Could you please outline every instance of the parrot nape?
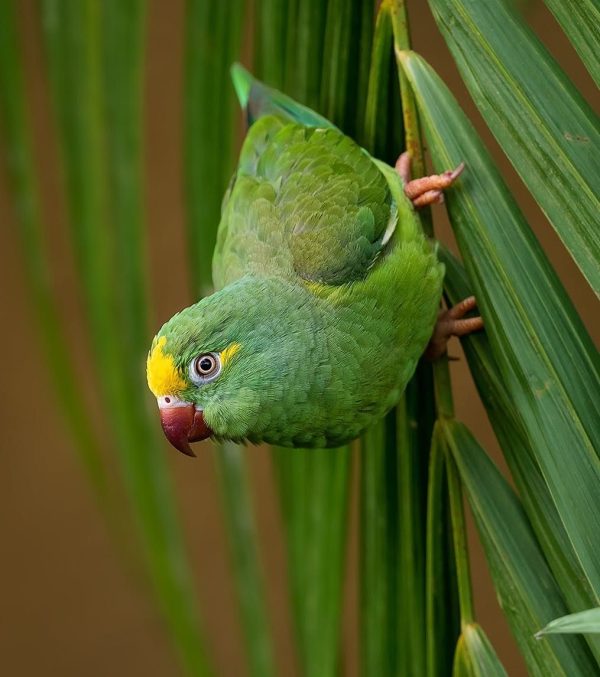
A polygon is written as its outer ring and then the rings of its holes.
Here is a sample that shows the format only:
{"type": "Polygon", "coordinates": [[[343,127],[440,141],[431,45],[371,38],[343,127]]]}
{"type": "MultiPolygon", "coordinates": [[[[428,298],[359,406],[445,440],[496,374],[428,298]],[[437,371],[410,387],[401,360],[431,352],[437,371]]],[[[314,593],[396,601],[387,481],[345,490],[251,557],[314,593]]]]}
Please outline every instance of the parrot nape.
{"type": "Polygon", "coordinates": [[[432,342],[441,299],[444,268],[436,256],[436,246],[425,238],[415,207],[437,201],[462,170],[408,182],[409,158],[405,153],[393,168],[375,159],[320,115],[260,83],[237,64],[231,72],[236,90],[250,124],[237,169],[225,194],[213,262],[214,293],[176,314],[162,327],[154,339],[147,359],[147,382],[158,403],[163,429],[168,440],[180,451],[193,456],[189,443],[209,437],[293,447],[334,447],[352,440],[396,405],[429,343],[431,356],[443,353],[449,334],[463,334],[483,326],[480,318],[459,319],[476,304],[471,298],[442,315],[432,342]]]}

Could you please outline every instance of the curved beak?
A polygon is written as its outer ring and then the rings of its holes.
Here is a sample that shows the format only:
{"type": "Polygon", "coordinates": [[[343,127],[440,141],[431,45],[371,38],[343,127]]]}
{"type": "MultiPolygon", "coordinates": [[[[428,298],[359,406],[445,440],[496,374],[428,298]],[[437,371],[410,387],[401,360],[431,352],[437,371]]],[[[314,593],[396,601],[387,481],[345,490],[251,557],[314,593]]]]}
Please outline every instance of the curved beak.
{"type": "Polygon", "coordinates": [[[190,446],[190,442],[200,441],[207,438],[211,435],[211,431],[205,423],[202,409],[196,409],[194,404],[183,402],[171,396],[158,398],[161,424],[166,437],[171,444],[182,453],[194,457],[195,455],[190,446]]]}

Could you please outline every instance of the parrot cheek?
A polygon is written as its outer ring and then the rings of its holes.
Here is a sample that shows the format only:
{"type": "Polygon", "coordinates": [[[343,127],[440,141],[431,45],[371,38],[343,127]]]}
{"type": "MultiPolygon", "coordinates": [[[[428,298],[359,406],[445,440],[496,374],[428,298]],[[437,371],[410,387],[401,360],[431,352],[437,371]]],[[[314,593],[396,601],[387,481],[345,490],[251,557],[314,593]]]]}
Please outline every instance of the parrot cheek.
{"type": "Polygon", "coordinates": [[[243,387],[239,387],[225,392],[221,392],[219,397],[206,401],[204,412],[206,424],[217,437],[239,440],[244,439],[255,432],[261,409],[261,401],[256,391],[243,387]]]}
{"type": "Polygon", "coordinates": [[[190,446],[190,442],[200,441],[209,437],[213,433],[205,423],[203,411],[193,404],[181,401],[171,396],[158,398],[161,423],[165,436],[174,447],[186,455],[195,456],[190,446]]]}

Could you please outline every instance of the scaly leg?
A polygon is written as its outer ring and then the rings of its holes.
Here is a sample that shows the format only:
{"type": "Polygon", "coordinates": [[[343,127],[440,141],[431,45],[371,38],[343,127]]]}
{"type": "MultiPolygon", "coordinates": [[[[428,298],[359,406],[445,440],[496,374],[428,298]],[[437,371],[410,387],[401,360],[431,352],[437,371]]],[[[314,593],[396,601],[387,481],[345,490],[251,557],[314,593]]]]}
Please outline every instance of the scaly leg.
{"type": "Polygon", "coordinates": [[[436,203],[440,203],[444,200],[442,191],[450,186],[462,172],[464,168],[464,162],[453,170],[449,170],[439,175],[433,175],[412,180],[410,178],[410,156],[408,152],[404,152],[400,156],[397,161],[395,166],[396,170],[402,179],[404,184],[404,191],[406,195],[412,202],[415,208],[419,208],[428,205],[436,203]]]}
{"type": "MultiPolygon", "coordinates": [[[[448,339],[452,336],[463,336],[483,328],[483,321],[481,317],[464,318],[465,315],[477,306],[475,297],[471,296],[449,309],[440,311],[434,332],[424,354],[427,359],[432,361],[442,356],[446,351],[448,339]]],[[[459,164],[454,170],[449,170],[440,175],[434,175],[411,180],[410,175],[410,156],[408,152],[403,152],[397,160],[395,167],[404,184],[404,192],[416,208],[436,203],[441,203],[444,199],[442,191],[450,186],[462,172],[464,168],[464,163],[459,164]]]]}
{"type": "Polygon", "coordinates": [[[442,356],[446,351],[448,339],[452,336],[463,336],[483,328],[483,321],[481,317],[464,318],[465,314],[476,307],[476,300],[474,296],[470,296],[449,309],[440,311],[434,332],[424,354],[425,358],[431,361],[435,360],[442,356]]]}

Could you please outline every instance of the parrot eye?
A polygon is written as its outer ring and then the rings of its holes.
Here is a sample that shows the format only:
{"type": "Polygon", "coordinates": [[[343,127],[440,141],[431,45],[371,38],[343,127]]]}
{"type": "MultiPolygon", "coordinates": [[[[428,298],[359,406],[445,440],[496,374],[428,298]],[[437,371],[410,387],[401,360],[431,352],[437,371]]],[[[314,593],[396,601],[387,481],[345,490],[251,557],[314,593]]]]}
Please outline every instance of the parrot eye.
{"type": "Polygon", "coordinates": [[[212,353],[205,354],[201,354],[193,360],[190,365],[190,378],[199,385],[214,380],[219,374],[221,370],[221,363],[218,354],[212,353]]]}

